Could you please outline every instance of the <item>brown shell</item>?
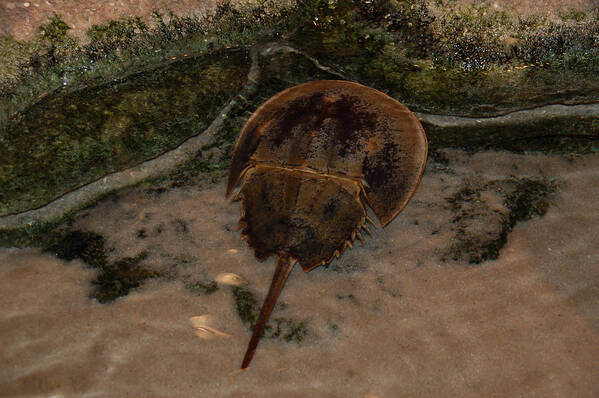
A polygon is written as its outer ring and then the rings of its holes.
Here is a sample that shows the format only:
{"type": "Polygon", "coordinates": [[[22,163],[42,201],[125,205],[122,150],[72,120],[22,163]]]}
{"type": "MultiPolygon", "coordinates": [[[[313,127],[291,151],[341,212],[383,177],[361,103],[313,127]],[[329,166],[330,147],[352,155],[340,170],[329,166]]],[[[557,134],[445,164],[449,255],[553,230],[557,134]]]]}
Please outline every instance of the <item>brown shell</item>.
{"type": "Polygon", "coordinates": [[[353,241],[364,225],[366,212],[362,203],[363,198],[385,227],[405,206],[415,191],[423,173],[427,151],[427,141],[421,125],[415,116],[403,105],[379,91],[353,82],[332,80],[310,82],[287,89],[273,96],[255,111],[246,124],[236,144],[231,163],[227,191],[228,196],[243,177],[243,185],[237,198],[242,200],[241,230],[260,261],[283,250],[296,258],[305,270],[327,263],[353,241]],[[332,206],[337,206],[338,213],[327,218],[322,212],[328,204],[329,213],[332,206]]]}
{"type": "Polygon", "coordinates": [[[231,164],[227,192],[228,196],[239,182],[245,169],[256,164],[262,164],[307,169],[321,174],[347,177],[363,183],[368,204],[385,227],[406,205],[417,187],[424,169],[427,152],[427,143],[423,128],[418,120],[408,108],[380,91],[353,82],[332,80],[310,82],[286,89],[272,97],[256,110],[246,124],[236,144],[231,164]]]}
{"type": "Polygon", "coordinates": [[[347,81],[315,81],[290,88],[272,97],[254,112],[241,132],[232,157],[227,190],[228,197],[241,180],[241,187],[235,198],[241,200],[240,231],[261,261],[273,254],[277,256],[275,273],[241,366],[245,370],[253,357],[267,321],[288,277],[297,261],[306,271],[329,262],[357,238],[368,220],[365,203],[371,208],[384,227],[404,208],[419,184],[426,160],[427,142],[423,129],[414,115],[403,105],[377,90],[347,81]]]}
{"type": "Polygon", "coordinates": [[[345,247],[351,244],[366,220],[366,211],[360,197],[361,190],[358,182],[342,178],[329,178],[313,173],[297,170],[290,170],[267,166],[255,166],[246,172],[242,189],[239,195],[242,201],[242,213],[240,221],[241,232],[255,252],[256,256],[261,262],[273,254],[284,252],[295,258],[306,271],[329,262],[344,251],[345,247]]]}

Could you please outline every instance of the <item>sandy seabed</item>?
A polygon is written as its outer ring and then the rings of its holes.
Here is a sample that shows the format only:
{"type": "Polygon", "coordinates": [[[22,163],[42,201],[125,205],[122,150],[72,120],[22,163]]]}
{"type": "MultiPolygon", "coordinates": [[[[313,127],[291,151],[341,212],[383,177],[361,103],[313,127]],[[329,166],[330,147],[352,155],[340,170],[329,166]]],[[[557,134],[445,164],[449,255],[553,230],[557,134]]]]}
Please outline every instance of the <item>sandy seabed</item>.
{"type": "MultiPolygon", "coordinates": [[[[224,199],[224,182],[157,194],[132,189],[81,214],[73,227],[103,234],[115,259],[148,251],[144,264],[169,276],[149,281],[143,287],[110,304],[101,304],[88,298],[96,271],[80,261],[65,262],[33,249],[0,249],[0,396],[5,397],[211,397],[253,397],[597,397],[599,391],[599,156],[570,158],[488,152],[471,156],[449,151],[449,167],[429,167],[412,202],[386,229],[379,229],[326,268],[305,273],[295,268],[280,299],[287,304],[273,315],[306,321],[308,333],[300,344],[264,338],[247,372],[237,372],[250,335],[237,314],[231,289],[224,285],[212,295],[195,295],[184,287],[187,280],[213,279],[221,272],[237,273],[249,282],[248,288],[262,301],[274,270],[274,259],[259,264],[235,230],[240,208],[224,199]],[[440,261],[455,236],[446,199],[468,182],[482,182],[514,176],[555,176],[561,188],[546,216],[516,225],[498,259],[478,265],[440,261]],[[213,328],[230,335],[205,339],[196,336],[188,319],[206,313],[213,317],[213,328]],[[145,239],[138,238],[140,228],[148,233],[145,239]]],[[[503,206],[495,197],[482,195],[490,206],[503,206]]]]}

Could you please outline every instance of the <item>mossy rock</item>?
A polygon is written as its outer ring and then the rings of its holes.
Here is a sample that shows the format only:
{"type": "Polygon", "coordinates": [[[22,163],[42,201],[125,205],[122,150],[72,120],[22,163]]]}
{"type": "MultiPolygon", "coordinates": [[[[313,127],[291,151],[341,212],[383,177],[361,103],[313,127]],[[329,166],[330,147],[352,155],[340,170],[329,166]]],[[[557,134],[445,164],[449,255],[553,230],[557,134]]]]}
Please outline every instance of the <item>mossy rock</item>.
{"type": "Polygon", "coordinates": [[[10,123],[4,135],[6,144],[0,152],[0,184],[3,188],[0,194],[0,214],[22,211],[39,206],[66,192],[109,173],[137,164],[175,147],[191,136],[201,133],[210,123],[222,106],[240,91],[246,77],[249,64],[246,52],[238,50],[229,50],[156,68],[121,80],[97,87],[91,87],[74,92],[60,93],[45,98],[10,123]]]}
{"type": "Polygon", "coordinates": [[[462,149],[472,152],[484,150],[506,150],[519,153],[530,151],[537,151],[549,153],[569,153],[584,154],[598,152],[599,144],[599,117],[566,117],[544,118],[539,117],[539,119],[518,124],[498,124],[490,126],[440,127],[427,123],[423,123],[431,149],[452,148],[462,149]]]}
{"type": "Polygon", "coordinates": [[[325,64],[335,66],[346,74],[348,78],[373,86],[389,94],[417,111],[472,116],[491,116],[523,108],[558,102],[599,100],[599,52],[593,39],[599,30],[599,20],[592,14],[575,22],[569,21],[561,25],[540,23],[532,28],[516,16],[510,16],[485,7],[457,9],[440,16],[435,16],[424,1],[375,1],[368,4],[355,0],[322,1],[302,1],[309,23],[301,25],[293,34],[293,43],[325,64]],[[506,39],[512,37],[511,43],[506,45],[506,39]]]}

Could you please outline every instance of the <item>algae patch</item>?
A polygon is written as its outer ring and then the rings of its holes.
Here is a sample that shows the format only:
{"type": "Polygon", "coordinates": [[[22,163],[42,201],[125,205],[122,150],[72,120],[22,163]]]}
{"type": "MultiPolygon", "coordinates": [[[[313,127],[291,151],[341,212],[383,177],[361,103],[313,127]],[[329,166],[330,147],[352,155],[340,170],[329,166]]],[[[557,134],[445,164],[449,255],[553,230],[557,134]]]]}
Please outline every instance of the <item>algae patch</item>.
{"type": "Polygon", "coordinates": [[[147,279],[160,277],[159,273],[151,270],[139,265],[141,261],[147,257],[147,253],[143,252],[134,257],[127,257],[106,265],[101,268],[101,272],[92,282],[94,288],[90,296],[101,303],[105,303],[113,301],[118,298],[127,295],[131,290],[142,286],[147,279]]]}
{"type": "Polygon", "coordinates": [[[187,290],[199,296],[203,296],[210,295],[214,293],[219,290],[217,282],[208,278],[207,280],[187,283],[185,286],[187,290]]]}
{"type": "Polygon", "coordinates": [[[139,264],[148,256],[145,252],[140,253],[134,257],[127,257],[112,262],[108,261],[108,255],[109,249],[106,248],[104,236],[88,231],[73,230],[75,231],[56,231],[49,235],[43,250],[53,254],[60,258],[68,261],[78,259],[99,270],[98,275],[91,281],[92,289],[90,297],[102,303],[109,303],[120,297],[125,296],[133,289],[141,287],[147,279],[159,277],[161,274],[139,264]]]}
{"type": "Polygon", "coordinates": [[[435,149],[446,148],[457,148],[466,150],[471,152],[485,150],[506,150],[514,152],[537,151],[548,153],[570,153],[585,154],[597,152],[597,148],[599,140],[599,119],[595,117],[560,117],[549,119],[540,119],[524,123],[514,124],[504,124],[481,127],[440,127],[427,123],[423,123],[431,148],[435,149]]]}
{"type": "Polygon", "coordinates": [[[63,233],[55,232],[50,235],[46,244],[43,250],[54,254],[58,258],[68,261],[79,259],[93,267],[100,268],[104,267],[107,263],[107,252],[105,246],[105,240],[103,236],[92,232],[86,231],[76,230],[63,233]]]}
{"type": "Polygon", "coordinates": [[[550,103],[597,99],[599,56],[595,40],[599,27],[599,20],[592,12],[584,19],[559,24],[544,22],[533,25],[524,23],[522,18],[495,11],[491,7],[479,6],[465,7],[458,9],[421,1],[394,1],[380,0],[367,3],[355,0],[301,1],[301,8],[308,22],[298,27],[291,38],[294,44],[327,65],[334,66],[349,78],[372,86],[389,94],[414,110],[435,113],[448,113],[466,116],[490,116],[515,110],[550,103]]]}
{"type": "MultiPolygon", "coordinates": [[[[290,318],[282,317],[274,317],[265,327],[265,332],[264,337],[276,339],[287,342],[300,342],[308,335],[307,320],[299,321],[290,318]]],[[[242,322],[252,331],[259,317],[260,307],[256,298],[252,291],[243,287],[232,287],[232,291],[237,312],[242,322]]],[[[279,308],[284,303],[279,303],[279,308]]]]}
{"type": "Polygon", "coordinates": [[[111,172],[131,166],[175,147],[186,139],[203,131],[210,123],[225,102],[238,93],[245,80],[248,64],[245,51],[231,50],[167,65],[115,82],[70,93],[61,93],[44,99],[9,124],[5,137],[8,145],[2,147],[0,154],[1,164],[0,184],[3,188],[0,194],[0,213],[11,213],[40,206],[68,191],[111,172]]]}
{"type": "Polygon", "coordinates": [[[481,185],[469,183],[452,196],[446,199],[454,216],[451,221],[455,235],[454,242],[441,260],[466,261],[471,264],[476,264],[497,259],[501,250],[506,244],[508,235],[518,223],[545,215],[558,189],[557,183],[549,178],[513,178],[505,180],[497,180],[481,185]],[[503,198],[503,208],[493,208],[485,197],[495,195],[503,198]]]}

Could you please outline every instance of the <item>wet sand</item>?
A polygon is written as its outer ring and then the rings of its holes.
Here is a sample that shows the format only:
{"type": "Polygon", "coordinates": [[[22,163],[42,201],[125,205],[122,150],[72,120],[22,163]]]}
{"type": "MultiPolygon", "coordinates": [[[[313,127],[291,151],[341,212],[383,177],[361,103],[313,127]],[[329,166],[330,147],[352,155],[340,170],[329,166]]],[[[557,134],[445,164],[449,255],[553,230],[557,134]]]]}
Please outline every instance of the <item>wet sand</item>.
{"type": "MultiPolygon", "coordinates": [[[[239,212],[238,204],[229,205],[224,198],[225,180],[159,194],[133,189],[84,212],[72,227],[97,232],[106,237],[112,259],[148,252],[143,264],[164,274],[111,304],[101,304],[88,298],[96,271],[78,260],[65,262],[33,249],[0,249],[0,390],[5,397],[49,396],[161,396],[302,397],[495,396],[590,397],[599,396],[599,251],[599,156],[571,158],[489,152],[469,156],[459,152],[447,152],[448,167],[429,166],[418,191],[409,206],[386,229],[379,229],[329,266],[304,273],[298,266],[292,274],[273,315],[306,322],[308,335],[299,343],[263,338],[248,372],[237,372],[250,335],[237,313],[231,288],[223,285],[212,295],[197,295],[184,288],[188,281],[210,279],[225,271],[241,275],[260,302],[265,295],[274,269],[274,258],[259,264],[235,230],[239,212]],[[516,225],[498,259],[477,265],[440,260],[455,238],[451,212],[446,199],[469,182],[474,184],[513,176],[554,176],[561,186],[546,216],[516,225]],[[214,328],[231,336],[206,339],[196,336],[188,318],[210,313],[214,328]]],[[[496,196],[485,194],[482,198],[490,208],[503,206],[496,196]]],[[[480,219],[481,231],[490,220],[480,219]]]]}

